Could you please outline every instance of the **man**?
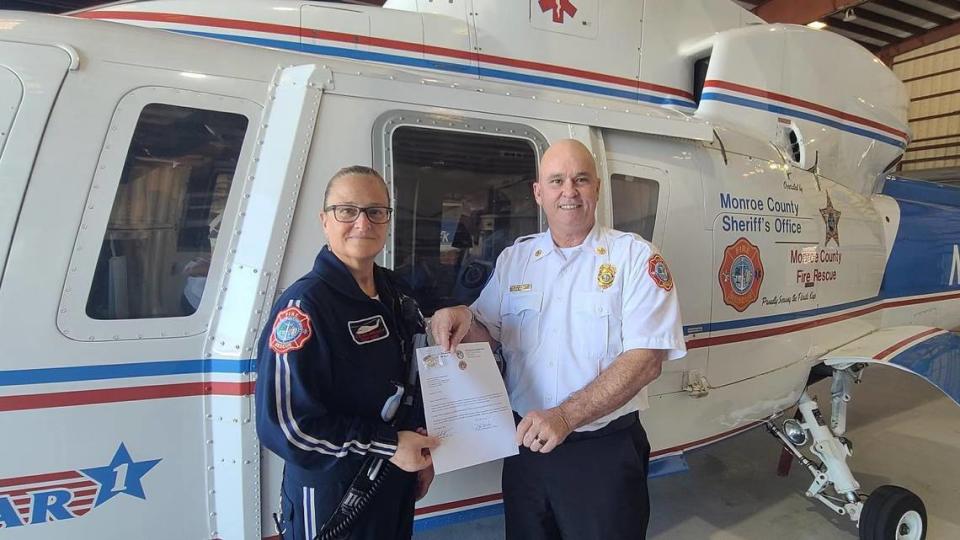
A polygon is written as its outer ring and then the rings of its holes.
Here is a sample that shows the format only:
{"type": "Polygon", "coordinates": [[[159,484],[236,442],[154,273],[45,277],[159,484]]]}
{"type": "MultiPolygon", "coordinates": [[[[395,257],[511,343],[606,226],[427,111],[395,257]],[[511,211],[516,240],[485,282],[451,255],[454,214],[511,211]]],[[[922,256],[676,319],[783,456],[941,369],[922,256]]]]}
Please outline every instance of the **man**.
{"type": "Polygon", "coordinates": [[[259,344],[256,394],[257,431],[263,445],[285,460],[279,526],[283,540],[314,540],[319,535],[324,539],[407,540],[411,537],[415,499],[424,496],[434,475],[429,452],[439,441],[416,432],[423,416],[398,405],[405,398],[417,395],[409,380],[413,333],[422,332],[422,318],[413,300],[399,292],[391,274],[373,262],[384,247],[392,213],[387,188],[381,176],[369,167],[355,166],[342,169],[329,181],[320,216],[328,243],[317,256],[313,270],[291,285],[279,298],[259,344]],[[347,492],[368,494],[369,502],[360,514],[339,506],[347,492]],[[329,521],[338,509],[337,520],[329,521]]]}
{"type": "Polygon", "coordinates": [[[499,256],[494,274],[472,307],[460,306],[437,311],[430,324],[436,341],[447,351],[465,340],[500,342],[506,366],[506,386],[519,421],[516,434],[521,454],[505,460],[502,479],[507,539],[528,540],[569,538],[586,539],[633,539],[645,537],[649,513],[646,479],[650,448],[636,412],[647,407],[646,386],[660,375],[662,361],[683,357],[685,350],[676,291],[667,265],[653,246],[636,235],[597,226],[595,213],[601,187],[590,150],[575,140],[561,140],[552,145],[542,158],[538,180],[533,184],[534,196],[547,218],[549,231],[521,238],[499,256]]]}

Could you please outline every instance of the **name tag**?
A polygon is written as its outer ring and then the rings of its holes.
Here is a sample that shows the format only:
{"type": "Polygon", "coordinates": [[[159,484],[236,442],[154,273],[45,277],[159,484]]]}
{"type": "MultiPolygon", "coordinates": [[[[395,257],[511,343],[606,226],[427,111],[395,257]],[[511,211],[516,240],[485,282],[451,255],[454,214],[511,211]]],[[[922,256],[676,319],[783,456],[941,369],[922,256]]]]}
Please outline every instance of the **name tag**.
{"type": "Polygon", "coordinates": [[[532,290],[532,284],[518,284],[516,285],[511,285],[509,289],[511,293],[512,292],[523,292],[532,290]]]}

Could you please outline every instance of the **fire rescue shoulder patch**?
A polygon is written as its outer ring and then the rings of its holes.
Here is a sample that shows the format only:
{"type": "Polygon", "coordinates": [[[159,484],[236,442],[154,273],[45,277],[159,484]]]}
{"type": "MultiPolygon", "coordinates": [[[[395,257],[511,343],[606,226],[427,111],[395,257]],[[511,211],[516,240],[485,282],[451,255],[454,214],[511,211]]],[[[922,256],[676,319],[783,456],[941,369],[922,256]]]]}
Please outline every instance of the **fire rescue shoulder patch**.
{"type": "Polygon", "coordinates": [[[292,306],[280,311],[277,315],[269,341],[270,348],[277,354],[283,354],[303,348],[306,343],[312,335],[310,317],[298,307],[292,306]]]}
{"type": "Polygon", "coordinates": [[[648,260],[648,273],[657,286],[667,291],[672,290],[674,285],[673,279],[666,262],[660,254],[656,254],[648,260]]]}

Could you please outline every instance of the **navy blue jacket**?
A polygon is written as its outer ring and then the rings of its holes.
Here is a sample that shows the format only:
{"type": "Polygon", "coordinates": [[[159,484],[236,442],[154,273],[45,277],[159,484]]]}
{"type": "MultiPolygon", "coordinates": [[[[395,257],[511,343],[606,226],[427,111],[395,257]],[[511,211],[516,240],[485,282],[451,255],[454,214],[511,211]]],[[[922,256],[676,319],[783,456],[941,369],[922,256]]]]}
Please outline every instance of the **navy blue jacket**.
{"type": "Polygon", "coordinates": [[[401,342],[423,329],[403,321],[394,279],[388,271],[376,265],[374,276],[380,300],[370,299],[360,288],[346,266],[325,246],[317,256],[313,270],[291,285],[277,301],[259,341],[257,365],[258,375],[256,386],[257,430],[261,443],[287,462],[287,470],[307,482],[335,471],[340,478],[350,477],[369,453],[388,458],[396,452],[397,429],[380,418],[384,404],[408,378],[408,368],[402,357],[401,342]]]}

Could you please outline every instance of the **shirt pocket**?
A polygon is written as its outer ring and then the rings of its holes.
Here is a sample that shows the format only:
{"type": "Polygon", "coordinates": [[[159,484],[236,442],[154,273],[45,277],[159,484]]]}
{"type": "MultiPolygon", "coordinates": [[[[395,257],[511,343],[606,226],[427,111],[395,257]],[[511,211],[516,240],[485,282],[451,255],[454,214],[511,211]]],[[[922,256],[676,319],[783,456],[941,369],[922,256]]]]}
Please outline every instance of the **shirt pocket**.
{"type": "Polygon", "coordinates": [[[576,330],[572,336],[575,343],[575,352],[584,361],[597,364],[597,374],[609,364],[609,357],[619,355],[620,327],[620,319],[615,295],[598,292],[577,293],[574,303],[574,326],[576,330]]]}
{"type": "Polygon", "coordinates": [[[506,294],[501,305],[501,344],[507,353],[521,352],[530,353],[535,349],[539,341],[540,321],[542,302],[542,292],[519,292],[506,294]]]}

